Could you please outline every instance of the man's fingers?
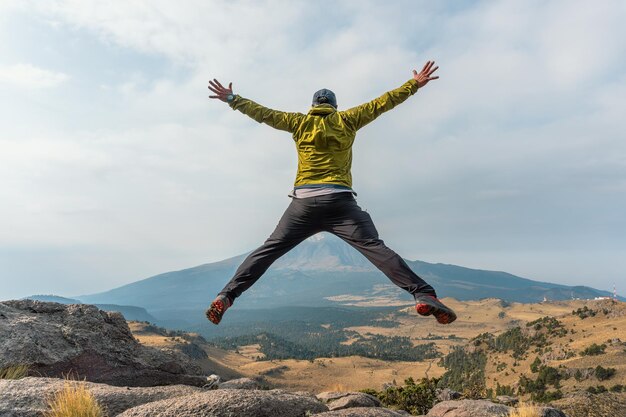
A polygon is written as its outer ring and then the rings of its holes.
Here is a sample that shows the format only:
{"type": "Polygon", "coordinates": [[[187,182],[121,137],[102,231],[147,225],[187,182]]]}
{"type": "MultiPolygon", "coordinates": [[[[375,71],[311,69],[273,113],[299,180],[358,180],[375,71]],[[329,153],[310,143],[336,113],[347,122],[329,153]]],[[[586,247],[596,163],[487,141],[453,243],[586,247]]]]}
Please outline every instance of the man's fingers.
{"type": "Polygon", "coordinates": [[[427,81],[439,79],[439,76],[434,76],[436,77],[429,77],[427,80],[427,81]]]}
{"type": "Polygon", "coordinates": [[[225,89],[217,79],[214,79],[214,81],[220,88],[225,89]]]}
{"type": "Polygon", "coordinates": [[[218,96],[209,96],[209,98],[215,98],[219,99],[222,97],[218,96]]]}
{"type": "Polygon", "coordinates": [[[211,81],[209,81],[209,85],[216,89],[217,90],[224,90],[224,88],[222,86],[215,83],[211,81]]]}
{"type": "Polygon", "coordinates": [[[429,70],[429,71],[427,75],[429,76],[435,72],[439,67],[438,66],[433,69],[429,70]]]}
{"type": "Polygon", "coordinates": [[[232,90],[232,82],[230,82],[229,85],[229,90],[233,91],[232,90]]]}
{"type": "Polygon", "coordinates": [[[428,66],[430,63],[430,61],[427,61],[427,62],[422,69],[421,73],[422,72],[425,72],[426,71],[428,66]]]}
{"type": "Polygon", "coordinates": [[[223,92],[210,86],[208,88],[213,92],[217,94],[219,94],[223,92]]]}

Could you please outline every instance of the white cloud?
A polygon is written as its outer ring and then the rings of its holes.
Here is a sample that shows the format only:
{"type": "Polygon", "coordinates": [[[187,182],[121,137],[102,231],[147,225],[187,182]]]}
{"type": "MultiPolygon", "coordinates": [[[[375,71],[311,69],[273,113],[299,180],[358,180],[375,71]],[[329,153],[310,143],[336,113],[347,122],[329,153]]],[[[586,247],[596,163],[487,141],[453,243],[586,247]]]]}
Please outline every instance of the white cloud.
{"type": "MultiPolygon", "coordinates": [[[[271,107],[306,112],[313,92],[322,87],[334,89],[342,109],[368,100],[408,79],[411,69],[434,57],[439,63],[441,77],[405,104],[362,131],[356,143],[353,174],[362,205],[371,208],[383,236],[409,257],[420,258],[424,251],[437,260],[462,263],[479,249],[486,268],[490,256],[558,245],[619,245],[607,230],[623,223],[610,209],[626,202],[610,190],[624,190],[626,148],[619,133],[626,130],[624,119],[624,2],[608,1],[589,9],[588,2],[478,2],[449,11],[444,4],[341,2],[331,6],[310,2],[269,1],[265,2],[193,1],[110,2],[68,0],[29,3],[28,15],[55,22],[53,31],[68,31],[71,41],[84,38],[132,59],[159,56],[172,67],[156,75],[140,65],[103,84],[96,70],[74,93],[63,91],[46,102],[27,103],[24,108],[42,109],[51,121],[46,124],[31,116],[30,124],[38,125],[37,136],[23,130],[24,123],[6,126],[16,134],[3,137],[0,172],[10,186],[1,188],[4,245],[99,245],[147,254],[169,254],[170,266],[183,267],[189,259],[212,260],[249,250],[268,235],[288,201],[286,195],[295,174],[295,151],[288,135],[258,124],[207,97],[206,81],[212,77],[234,82],[235,91],[271,107]]],[[[68,79],[64,73],[37,73],[52,86],[68,79]]],[[[119,261],[116,274],[138,269],[119,261]]],[[[567,269],[566,250],[560,250],[560,263],[567,269]]],[[[114,60],[106,65],[106,71],[119,71],[114,60]]],[[[590,262],[589,270],[604,267],[590,262]]],[[[573,267],[562,275],[579,273],[573,267]]]]}
{"type": "Polygon", "coordinates": [[[13,87],[32,89],[45,88],[51,88],[56,87],[69,79],[69,77],[66,73],[52,71],[37,67],[30,64],[15,64],[8,66],[0,66],[0,84],[4,84],[13,87]]]}

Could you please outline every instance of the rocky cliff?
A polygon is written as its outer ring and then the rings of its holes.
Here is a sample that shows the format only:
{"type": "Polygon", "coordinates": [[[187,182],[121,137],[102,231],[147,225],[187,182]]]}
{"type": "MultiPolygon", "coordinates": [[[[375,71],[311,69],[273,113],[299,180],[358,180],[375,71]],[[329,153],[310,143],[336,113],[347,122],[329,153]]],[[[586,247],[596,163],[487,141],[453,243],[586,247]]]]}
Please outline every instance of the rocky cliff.
{"type": "Polygon", "coordinates": [[[203,385],[206,381],[197,367],[188,359],[173,352],[169,353],[141,345],[133,336],[123,316],[118,313],[103,311],[92,305],[76,304],[65,305],[56,303],[26,300],[0,302],[0,368],[15,365],[28,365],[32,375],[60,377],[70,374],[78,378],[115,385],[136,386],[148,386],[174,384],[203,385]]]}

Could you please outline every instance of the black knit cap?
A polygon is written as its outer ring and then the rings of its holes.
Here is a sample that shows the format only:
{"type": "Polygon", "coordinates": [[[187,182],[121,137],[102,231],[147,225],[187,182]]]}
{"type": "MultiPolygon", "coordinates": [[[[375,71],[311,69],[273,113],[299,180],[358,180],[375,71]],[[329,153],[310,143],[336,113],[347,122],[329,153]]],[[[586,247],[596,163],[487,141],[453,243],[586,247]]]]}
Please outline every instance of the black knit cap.
{"type": "Polygon", "coordinates": [[[336,108],[337,108],[337,103],[335,93],[328,89],[322,89],[314,93],[312,104],[314,106],[322,104],[329,104],[336,108]]]}

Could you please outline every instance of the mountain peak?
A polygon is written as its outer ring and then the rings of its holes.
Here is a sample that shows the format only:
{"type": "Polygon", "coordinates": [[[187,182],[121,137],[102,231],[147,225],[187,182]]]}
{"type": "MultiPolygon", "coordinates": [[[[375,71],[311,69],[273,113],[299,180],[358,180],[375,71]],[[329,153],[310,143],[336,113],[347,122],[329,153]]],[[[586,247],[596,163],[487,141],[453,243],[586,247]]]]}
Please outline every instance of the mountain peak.
{"type": "Polygon", "coordinates": [[[306,241],[313,242],[319,242],[324,240],[326,235],[324,232],[320,232],[306,239],[306,241]]]}
{"type": "Polygon", "coordinates": [[[318,270],[331,271],[369,271],[375,269],[373,265],[362,255],[357,251],[339,238],[326,232],[322,232],[308,238],[278,260],[271,268],[276,269],[318,270]]]}

